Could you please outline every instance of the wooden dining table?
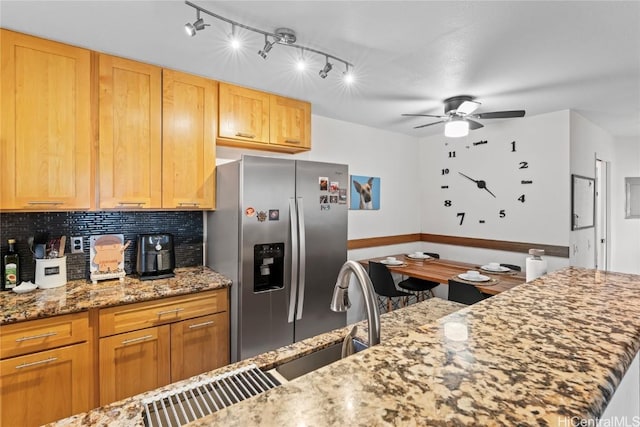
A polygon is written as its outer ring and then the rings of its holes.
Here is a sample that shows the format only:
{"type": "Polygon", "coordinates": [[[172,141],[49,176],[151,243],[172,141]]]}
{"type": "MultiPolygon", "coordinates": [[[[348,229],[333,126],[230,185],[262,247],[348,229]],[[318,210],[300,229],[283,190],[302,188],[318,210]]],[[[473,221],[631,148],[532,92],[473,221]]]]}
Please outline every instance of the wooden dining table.
{"type": "Polygon", "coordinates": [[[495,295],[510,289],[525,282],[525,277],[524,273],[512,271],[504,273],[493,273],[481,269],[479,264],[462,262],[444,259],[429,258],[424,260],[416,260],[409,257],[405,254],[396,254],[362,260],[358,261],[364,266],[368,266],[369,261],[379,262],[386,259],[389,256],[395,257],[398,261],[402,261],[402,265],[386,265],[391,272],[407,276],[437,282],[443,284],[448,284],[449,279],[471,283],[484,294],[495,295]],[[471,282],[460,279],[457,274],[465,273],[470,270],[478,270],[480,274],[488,276],[492,279],[487,282],[471,282]]]}

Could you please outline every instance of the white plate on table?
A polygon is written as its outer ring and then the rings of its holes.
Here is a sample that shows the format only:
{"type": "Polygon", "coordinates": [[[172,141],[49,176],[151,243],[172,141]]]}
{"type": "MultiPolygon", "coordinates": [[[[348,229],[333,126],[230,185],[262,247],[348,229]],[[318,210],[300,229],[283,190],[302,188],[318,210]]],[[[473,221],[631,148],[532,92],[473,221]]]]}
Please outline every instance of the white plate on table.
{"type": "Polygon", "coordinates": [[[30,292],[36,289],[38,285],[31,283],[33,282],[22,282],[21,284],[17,286],[12,289],[15,293],[25,293],[30,292]]]}
{"type": "Polygon", "coordinates": [[[507,267],[499,266],[495,267],[488,265],[484,265],[480,267],[480,269],[491,272],[507,272],[512,271],[507,267]]]}
{"type": "Polygon", "coordinates": [[[384,260],[379,261],[383,264],[393,266],[398,266],[404,264],[404,262],[400,260],[395,260],[393,261],[384,259],[386,260],[384,260]]]}
{"type": "Polygon", "coordinates": [[[418,256],[417,256],[414,254],[406,254],[405,256],[408,258],[418,260],[423,260],[431,258],[429,255],[422,254],[418,256]]]}
{"type": "Polygon", "coordinates": [[[465,273],[461,273],[463,274],[458,274],[458,277],[465,280],[475,282],[485,282],[491,280],[491,278],[482,274],[474,276],[470,276],[465,273]]]}

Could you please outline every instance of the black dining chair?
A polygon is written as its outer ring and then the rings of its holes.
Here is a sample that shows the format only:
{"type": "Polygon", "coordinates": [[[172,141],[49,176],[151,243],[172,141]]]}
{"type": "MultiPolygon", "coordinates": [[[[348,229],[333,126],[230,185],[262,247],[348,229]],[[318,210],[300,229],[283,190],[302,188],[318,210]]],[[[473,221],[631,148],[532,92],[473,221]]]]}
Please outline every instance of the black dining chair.
{"type": "Polygon", "coordinates": [[[369,261],[369,275],[378,298],[378,304],[381,311],[390,311],[405,306],[407,300],[412,294],[398,290],[396,287],[391,273],[384,264],[377,262],[369,261]]]}
{"type": "Polygon", "coordinates": [[[502,264],[501,262],[500,266],[508,268],[514,271],[522,272],[521,271],[521,267],[517,265],[509,264],[502,264]]]}
{"type": "Polygon", "coordinates": [[[448,281],[449,287],[448,296],[448,300],[457,302],[468,305],[474,304],[488,298],[488,296],[477,289],[474,285],[449,279],[448,281]]]}
{"type": "MultiPolygon", "coordinates": [[[[428,292],[430,298],[434,297],[433,289],[440,284],[437,282],[416,278],[410,277],[406,279],[399,282],[398,286],[403,289],[414,293],[418,301],[425,299],[424,295],[428,292]]],[[[439,254],[435,253],[423,252],[424,254],[436,259],[440,258],[439,254]]]]}

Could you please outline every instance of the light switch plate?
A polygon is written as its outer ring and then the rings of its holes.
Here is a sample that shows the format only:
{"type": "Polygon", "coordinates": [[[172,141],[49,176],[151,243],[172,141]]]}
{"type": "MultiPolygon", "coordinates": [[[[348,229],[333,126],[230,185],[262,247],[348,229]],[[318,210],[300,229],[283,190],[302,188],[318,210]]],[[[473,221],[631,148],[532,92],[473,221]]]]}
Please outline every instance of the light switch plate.
{"type": "Polygon", "coordinates": [[[83,238],[81,237],[71,237],[71,241],[70,243],[71,249],[71,253],[83,253],[83,238]]]}

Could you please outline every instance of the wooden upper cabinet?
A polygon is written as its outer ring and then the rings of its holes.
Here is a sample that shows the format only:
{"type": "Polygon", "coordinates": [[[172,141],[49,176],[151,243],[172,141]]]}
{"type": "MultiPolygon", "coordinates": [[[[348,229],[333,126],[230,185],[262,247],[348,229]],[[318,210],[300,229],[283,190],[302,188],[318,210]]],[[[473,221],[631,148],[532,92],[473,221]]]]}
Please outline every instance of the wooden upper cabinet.
{"type": "Polygon", "coordinates": [[[91,129],[91,51],[6,30],[0,30],[1,41],[0,124],[0,157],[2,161],[2,172],[0,176],[0,209],[32,210],[84,210],[92,207],[93,183],[91,129]]]}
{"type": "Polygon", "coordinates": [[[113,208],[162,208],[162,140],[161,133],[162,71],[159,67],[108,55],[99,54],[99,207],[104,209],[113,208]]]}
{"type": "Polygon", "coordinates": [[[310,103],[274,95],[270,95],[270,143],[274,144],[301,148],[310,149],[311,131],[311,107],[310,103]]]}
{"type": "Polygon", "coordinates": [[[254,90],[220,82],[219,87],[219,137],[261,143],[268,143],[270,138],[269,127],[269,111],[270,103],[269,94],[254,90]]]}
{"type": "Polygon", "coordinates": [[[164,69],[163,74],[163,185],[162,207],[181,209],[187,208],[200,209],[215,209],[215,166],[216,162],[215,141],[217,122],[217,82],[206,78],[164,69]]]}

